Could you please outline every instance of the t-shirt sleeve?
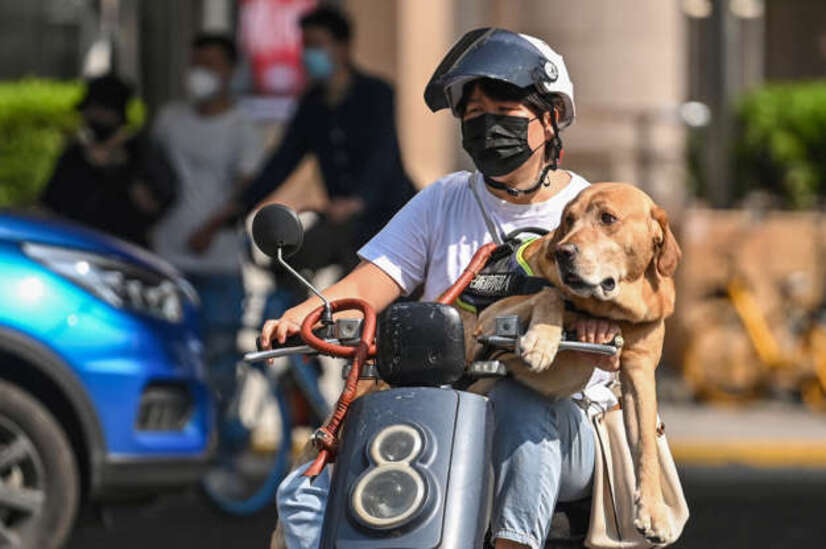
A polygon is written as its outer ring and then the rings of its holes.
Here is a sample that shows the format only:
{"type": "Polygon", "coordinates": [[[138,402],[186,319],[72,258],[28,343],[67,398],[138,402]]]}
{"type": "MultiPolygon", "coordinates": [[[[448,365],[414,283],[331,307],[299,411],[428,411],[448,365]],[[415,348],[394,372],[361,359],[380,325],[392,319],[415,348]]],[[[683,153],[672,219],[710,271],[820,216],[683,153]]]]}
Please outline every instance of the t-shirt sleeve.
{"type": "Polygon", "coordinates": [[[440,183],[435,183],[417,194],[389,221],[387,225],[358,251],[359,257],[374,264],[392,278],[401,288],[405,295],[409,295],[424,281],[430,254],[431,232],[434,228],[434,221],[442,193],[440,183]]]}

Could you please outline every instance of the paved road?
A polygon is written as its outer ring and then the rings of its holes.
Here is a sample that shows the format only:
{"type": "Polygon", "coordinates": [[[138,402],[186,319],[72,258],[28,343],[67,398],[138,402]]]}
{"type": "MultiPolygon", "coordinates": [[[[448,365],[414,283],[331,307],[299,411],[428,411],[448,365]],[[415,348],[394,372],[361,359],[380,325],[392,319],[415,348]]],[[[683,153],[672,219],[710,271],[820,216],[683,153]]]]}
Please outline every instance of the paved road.
{"type": "Polygon", "coordinates": [[[677,547],[696,549],[702,548],[763,549],[826,548],[826,521],[822,512],[826,507],[826,471],[776,470],[759,470],[739,468],[682,470],[681,475],[692,515],[684,535],[677,547]]]}
{"type": "MultiPolygon", "coordinates": [[[[713,469],[692,468],[681,471],[685,489],[691,508],[692,516],[682,539],[674,547],[689,549],[711,548],[730,549],[762,549],[819,548],[826,547],[826,471],[760,470],[728,467],[713,469]]],[[[83,517],[69,547],[73,549],[155,549],[196,547],[200,549],[237,548],[266,548],[272,523],[272,513],[267,511],[245,519],[226,518],[204,505],[196,492],[165,496],[149,506],[115,508],[104,516],[108,527],[90,513],[83,517]]]]}

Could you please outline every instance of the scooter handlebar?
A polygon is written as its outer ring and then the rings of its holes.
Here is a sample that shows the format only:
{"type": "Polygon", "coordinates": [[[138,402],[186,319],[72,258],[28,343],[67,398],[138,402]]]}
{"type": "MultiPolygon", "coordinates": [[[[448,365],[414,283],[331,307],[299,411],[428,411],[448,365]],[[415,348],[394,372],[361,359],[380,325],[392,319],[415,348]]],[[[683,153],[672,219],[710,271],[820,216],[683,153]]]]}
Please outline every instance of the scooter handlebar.
{"type": "MultiPolygon", "coordinates": [[[[256,338],[256,345],[258,351],[246,353],[242,359],[248,364],[291,355],[315,355],[319,354],[318,348],[304,343],[303,339],[298,335],[288,337],[284,344],[274,344],[268,351],[262,348],[260,337],[256,338]]],[[[572,351],[587,352],[609,356],[615,355],[623,345],[624,341],[621,335],[617,335],[609,344],[596,344],[564,339],[559,344],[559,351],[572,351]]],[[[481,343],[508,350],[515,350],[518,341],[516,337],[491,335],[478,338],[481,343]]],[[[314,335],[327,346],[337,349],[346,347],[353,348],[357,345],[357,340],[342,341],[335,338],[320,338],[321,329],[314,331],[314,335]]],[[[374,347],[370,346],[372,352],[374,347]]]]}
{"type": "MultiPolygon", "coordinates": [[[[256,337],[256,351],[246,353],[243,357],[244,362],[251,363],[259,362],[275,358],[293,355],[313,355],[318,354],[318,350],[306,344],[299,333],[287,338],[282,345],[277,342],[273,342],[269,349],[265,349],[262,344],[260,336],[256,337]]],[[[342,343],[337,339],[329,339],[325,338],[322,340],[337,344],[342,343]]],[[[320,338],[324,328],[313,331],[320,338]]]]}
{"type": "MultiPolygon", "coordinates": [[[[617,335],[609,344],[601,344],[589,343],[566,339],[562,340],[558,346],[559,351],[575,351],[586,352],[610,356],[615,355],[623,345],[624,341],[621,335],[617,335]]],[[[478,338],[480,343],[507,350],[515,350],[518,344],[518,337],[508,336],[482,336],[478,338]]]]}

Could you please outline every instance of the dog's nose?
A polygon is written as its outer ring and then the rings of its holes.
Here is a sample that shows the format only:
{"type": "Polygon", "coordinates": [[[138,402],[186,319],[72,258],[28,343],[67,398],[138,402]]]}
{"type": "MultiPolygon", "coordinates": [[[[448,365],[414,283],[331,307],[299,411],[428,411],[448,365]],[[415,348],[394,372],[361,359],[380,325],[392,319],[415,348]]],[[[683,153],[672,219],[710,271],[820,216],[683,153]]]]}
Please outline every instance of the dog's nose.
{"type": "Polygon", "coordinates": [[[557,246],[556,251],[556,255],[558,262],[569,263],[574,260],[578,252],[577,245],[570,243],[557,246]]]}

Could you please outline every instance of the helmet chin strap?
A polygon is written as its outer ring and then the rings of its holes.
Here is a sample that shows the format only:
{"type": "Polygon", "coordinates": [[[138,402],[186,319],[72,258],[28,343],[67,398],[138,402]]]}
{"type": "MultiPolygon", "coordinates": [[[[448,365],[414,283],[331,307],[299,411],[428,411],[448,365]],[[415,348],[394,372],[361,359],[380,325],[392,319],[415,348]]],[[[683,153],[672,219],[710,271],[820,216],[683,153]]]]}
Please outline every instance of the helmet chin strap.
{"type": "Polygon", "coordinates": [[[547,179],[548,172],[552,169],[556,169],[554,165],[556,163],[548,163],[542,170],[538,179],[534,185],[527,189],[515,189],[491,178],[487,176],[484,176],[485,183],[490,187],[507,192],[511,196],[517,197],[521,195],[526,195],[534,193],[543,185],[547,187],[551,184],[547,179]]]}
{"type": "Polygon", "coordinates": [[[534,193],[542,186],[550,187],[550,182],[547,178],[548,172],[552,170],[557,171],[562,151],[562,142],[559,136],[559,132],[556,120],[556,116],[551,116],[551,122],[554,132],[554,136],[550,142],[551,148],[551,160],[542,170],[535,184],[527,189],[515,189],[506,185],[487,176],[483,178],[487,185],[495,189],[504,191],[510,195],[516,197],[523,195],[528,195],[534,193]]]}

